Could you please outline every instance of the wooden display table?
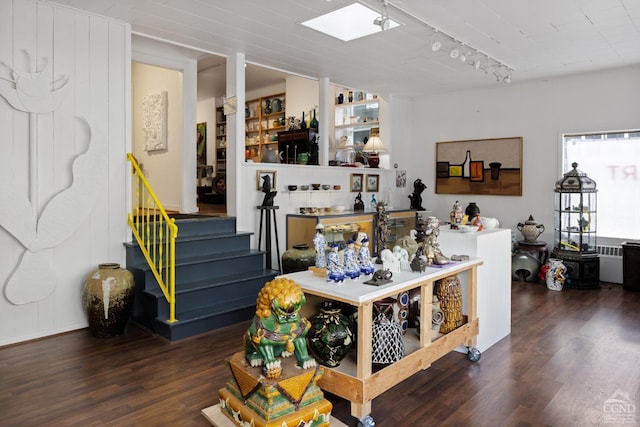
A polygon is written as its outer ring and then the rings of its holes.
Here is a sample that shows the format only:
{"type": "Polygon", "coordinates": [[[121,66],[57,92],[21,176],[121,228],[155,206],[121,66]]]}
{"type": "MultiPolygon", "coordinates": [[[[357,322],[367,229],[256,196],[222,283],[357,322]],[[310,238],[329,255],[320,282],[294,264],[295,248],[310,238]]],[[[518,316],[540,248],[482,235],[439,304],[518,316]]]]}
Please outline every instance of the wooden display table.
{"type": "MultiPolygon", "coordinates": [[[[352,280],[348,279],[339,284],[327,282],[324,278],[315,277],[310,271],[298,272],[285,275],[300,285],[306,295],[314,295],[321,298],[342,302],[357,307],[358,320],[357,341],[357,355],[355,364],[349,357],[345,358],[339,366],[334,368],[324,367],[325,372],[318,384],[321,388],[350,401],[352,415],[362,420],[368,418],[371,412],[371,403],[373,399],[417,372],[427,368],[435,361],[459,346],[474,347],[479,329],[479,322],[476,309],[477,268],[483,263],[480,259],[474,258],[468,261],[450,264],[445,267],[437,268],[428,267],[424,273],[406,272],[394,273],[391,283],[381,286],[363,284],[369,277],[352,280]],[[467,275],[466,296],[467,322],[455,330],[432,341],[431,334],[431,322],[421,322],[419,335],[409,332],[405,336],[405,358],[372,373],[372,339],[373,303],[387,297],[395,297],[398,293],[420,287],[420,313],[431,313],[434,281],[458,274],[467,275]]],[[[473,353],[479,357],[479,353],[474,349],[473,353]]],[[[424,318],[431,319],[430,314],[424,318]]]]}

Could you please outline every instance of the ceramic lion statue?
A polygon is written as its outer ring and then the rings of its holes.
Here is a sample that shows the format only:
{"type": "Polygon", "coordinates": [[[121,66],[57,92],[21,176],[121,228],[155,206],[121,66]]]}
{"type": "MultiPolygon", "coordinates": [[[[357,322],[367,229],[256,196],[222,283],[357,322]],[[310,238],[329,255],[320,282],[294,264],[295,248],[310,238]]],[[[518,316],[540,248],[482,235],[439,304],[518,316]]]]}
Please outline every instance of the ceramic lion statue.
{"type": "Polygon", "coordinates": [[[309,321],[299,315],[300,308],[304,305],[306,298],[299,285],[289,279],[280,277],[266,283],[257,296],[256,313],[250,326],[245,335],[245,357],[252,367],[263,366],[263,374],[266,378],[273,379],[279,378],[282,371],[280,357],[288,357],[294,354],[299,366],[304,369],[315,367],[317,362],[307,352],[306,336],[310,327],[309,321]]]}

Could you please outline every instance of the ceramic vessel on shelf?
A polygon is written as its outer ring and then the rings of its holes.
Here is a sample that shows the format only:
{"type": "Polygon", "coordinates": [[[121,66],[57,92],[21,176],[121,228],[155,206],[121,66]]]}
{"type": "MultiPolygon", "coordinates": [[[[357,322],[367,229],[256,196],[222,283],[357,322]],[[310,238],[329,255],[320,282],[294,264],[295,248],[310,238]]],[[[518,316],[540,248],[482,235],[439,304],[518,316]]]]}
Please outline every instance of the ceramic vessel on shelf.
{"type": "Polygon", "coordinates": [[[309,345],[309,349],[319,363],[325,366],[332,367],[338,366],[351,349],[354,341],[350,322],[347,316],[342,313],[340,307],[335,303],[331,301],[326,301],[320,304],[320,312],[310,319],[311,327],[307,335],[307,340],[309,345]]]}
{"type": "Polygon", "coordinates": [[[279,157],[278,153],[274,150],[269,148],[269,149],[264,150],[261,161],[264,163],[279,163],[279,157]]]}
{"type": "Polygon", "coordinates": [[[299,164],[306,165],[308,162],[309,158],[309,154],[305,152],[303,153],[298,153],[297,156],[297,163],[299,164]]]}
{"type": "Polygon", "coordinates": [[[480,210],[476,203],[474,202],[470,202],[468,206],[467,206],[465,210],[465,215],[469,218],[467,219],[471,220],[480,214],[480,210]]]}
{"type": "Polygon", "coordinates": [[[313,184],[311,184],[311,185],[314,191],[315,190],[319,190],[321,188],[321,184],[317,183],[317,184],[315,183],[313,184]]]}
{"type": "Polygon", "coordinates": [[[327,184],[323,184],[322,187],[323,190],[328,190],[332,187],[331,186],[327,184]]]}
{"type": "Polygon", "coordinates": [[[288,185],[288,190],[291,191],[296,191],[297,189],[297,185],[288,185]]]}
{"type": "Polygon", "coordinates": [[[532,215],[530,215],[528,220],[523,223],[518,223],[517,228],[522,233],[525,242],[530,243],[536,243],[538,238],[545,230],[544,224],[540,224],[535,221],[532,215]]]}
{"type": "Polygon", "coordinates": [[[281,112],[282,110],[282,102],[280,98],[274,98],[271,102],[272,111],[275,113],[277,112],[281,112]]]}
{"type": "Polygon", "coordinates": [[[300,190],[304,191],[308,191],[310,187],[308,186],[310,185],[301,185],[300,188],[300,190]]]}

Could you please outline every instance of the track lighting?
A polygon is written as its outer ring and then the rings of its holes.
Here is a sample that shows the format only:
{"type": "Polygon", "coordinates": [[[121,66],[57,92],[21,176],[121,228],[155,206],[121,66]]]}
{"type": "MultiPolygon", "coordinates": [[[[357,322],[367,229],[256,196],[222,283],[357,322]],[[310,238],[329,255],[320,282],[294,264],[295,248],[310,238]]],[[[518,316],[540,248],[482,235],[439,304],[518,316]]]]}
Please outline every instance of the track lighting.
{"type": "Polygon", "coordinates": [[[387,6],[421,24],[429,30],[432,34],[430,48],[432,52],[439,52],[443,47],[447,48],[451,46],[449,52],[449,57],[453,59],[458,59],[462,62],[470,65],[477,70],[482,70],[487,74],[495,69],[503,67],[506,71],[500,74],[500,81],[507,83],[511,81],[511,73],[514,69],[501,61],[475,48],[469,44],[433,26],[411,11],[400,5],[388,0],[382,0],[382,10],[381,15],[374,23],[382,28],[383,18],[388,17],[387,12],[387,6]]]}
{"type": "Polygon", "coordinates": [[[387,4],[386,0],[382,0],[381,16],[376,18],[375,19],[373,23],[375,25],[379,26],[382,31],[384,31],[388,30],[390,26],[390,22],[387,10],[387,4]]]}

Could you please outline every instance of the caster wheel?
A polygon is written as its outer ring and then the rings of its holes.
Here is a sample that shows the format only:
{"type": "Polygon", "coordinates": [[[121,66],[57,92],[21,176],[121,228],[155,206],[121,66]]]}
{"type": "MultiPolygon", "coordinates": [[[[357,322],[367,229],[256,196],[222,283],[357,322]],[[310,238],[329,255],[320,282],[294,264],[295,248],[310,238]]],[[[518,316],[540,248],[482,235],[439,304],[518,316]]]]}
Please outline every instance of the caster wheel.
{"type": "Polygon", "coordinates": [[[358,427],[373,427],[375,426],[375,422],[371,416],[368,415],[359,420],[358,425],[358,427]]]}
{"type": "Polygon", "coordinates": [[[467,356],[468,358],[471,362],[475,362],[479,361],[481,357],[481,353],[478,349],[474,347],[469,347],[468,350],[467,356]]]}

